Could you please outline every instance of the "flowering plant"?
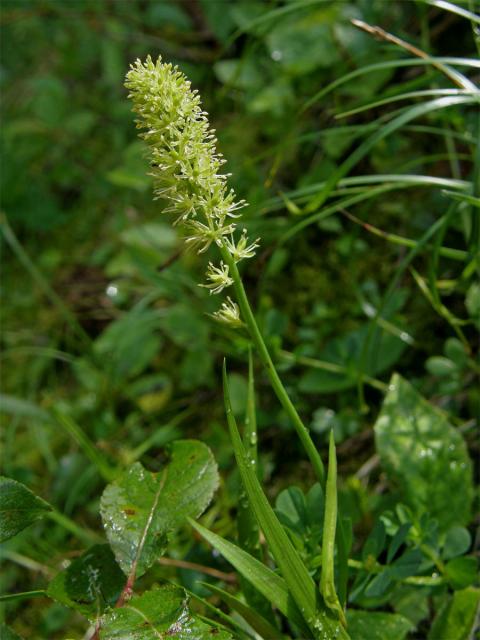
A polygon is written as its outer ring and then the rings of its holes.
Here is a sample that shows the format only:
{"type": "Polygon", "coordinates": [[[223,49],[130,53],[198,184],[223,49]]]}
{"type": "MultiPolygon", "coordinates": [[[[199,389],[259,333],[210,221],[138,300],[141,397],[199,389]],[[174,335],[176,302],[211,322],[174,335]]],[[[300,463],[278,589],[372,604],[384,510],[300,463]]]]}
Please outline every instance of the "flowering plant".
{"type": "MultiPolygon", "coordinates": [[[[197,91],[191,89],[191,84],[177,68],[159,58],[155,64],[149,55],[144,63],[137,59],[127,74],[126,85],[134,105],[133,110],[138,116],[136,123],[149,148],[155,197],[163,199],[169,204],[163,211],[174,213],[177,217],[175,222],[186,231],[186,242],[202,254],[214,243],[236,263],[244,259],[254,257],[259,240],[249,243],[245,228],[236,242],[238,211],[246,205],[245,200],[237,200],[234,190],[227,186],[228,175],[219,172],[226,161],[216,149],[215,131],[210,128],[206,112],[202,110],[200,98],[197,91]]],[[[204,285],[215,295],[234,283],[230,273],[230,263],[221,261],[219,267],[209,263],[207,271],[208,284],[204,285]]],[[[217,319],[234,327],[240,326],[238,307],[229,299],[215,315],[217,319]]]]}

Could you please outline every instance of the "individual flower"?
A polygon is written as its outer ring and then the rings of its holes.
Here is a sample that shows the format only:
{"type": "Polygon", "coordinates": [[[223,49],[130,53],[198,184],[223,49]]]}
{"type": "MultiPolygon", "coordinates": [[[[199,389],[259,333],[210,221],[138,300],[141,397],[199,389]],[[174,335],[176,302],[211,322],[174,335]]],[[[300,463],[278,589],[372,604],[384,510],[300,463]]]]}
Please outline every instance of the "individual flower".
{"type": "Polygon", "coordinates": [[[220,293],[224,288],[233,284],[233,279],[229,275],[229,267],[221,261],[219,267],[214,266],[210,261],[209,263],[206,276],[211,282],[208,284],[200,284],[199,286],[210,289],[210,293],[213,294],[220,293]]]}
{"type": "Polygon", "coordinates": [[[236,262],[246,258],[252,258],[255,254],[255,250],[259,245],[259,238],[249,245],[248,244],[247,231],[243,228],[242,235],[236,244],[232,234],[230,239],[225,239],[225,245],[236,262]]]}
{"type": "Polygon", "coordinates": [[[227,296],[226,302],[223,302],[220,309],[212,314],[212,315],[216,320],[233,328],[237,328],[243,326],[243,324],[240,318],[240,313],[238,305],[232,301],[230,297],[227,296]]]}
{"type": "Polygon", "coordinates": [[[223,237],[232,233],[235,228],[235,224],[230,224],[223,226],[206,225],[196,220],[188,221],[187,228],[192,231],[191,235],[185,237],[185,241],[198,249],[198,253],[203,253],[208,249],[212,242],[214,242],[218,245],[221,245],[223,237]]]}

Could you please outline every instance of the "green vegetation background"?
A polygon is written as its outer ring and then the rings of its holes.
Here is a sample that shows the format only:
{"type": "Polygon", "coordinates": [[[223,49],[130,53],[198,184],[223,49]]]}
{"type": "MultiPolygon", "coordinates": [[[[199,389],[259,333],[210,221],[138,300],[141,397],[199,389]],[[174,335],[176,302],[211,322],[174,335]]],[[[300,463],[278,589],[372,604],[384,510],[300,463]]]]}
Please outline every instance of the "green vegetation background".
{"type": "MultiPolygon", "coordinates": [[[[152,196],[142,145],[137,139],[123,81],[129,63],[150,53],[178,64],[202,95],[238,194],[251,204],[245,214],[250,236],[261,236],[261,248],[244,275],[264,331],[295,402],[324,452],[332,426],[338,446],[341,503],[353,520],[360,545],[380,513],[395,507],[398,495],[385,491],[385,478],[376,461],[372,430],[392,371],[398,371],[463,429],[473,459],[479,457],[474,423],[479,399],[475,368],[462,353],[462,342],[451,318],[463,318],[462,335],[476,353],[475,321],[480,307],[478,287],[450,260],[433,265],[427,253],[415,259],[415,269],[428,280],[432,273],[451,317],[442,316],[422,293],[409,270],[402,275],[384,313],[385,323],[367,352],[362,354],[369,322],[408,249],[371,234],[342,211],[308,227],[277,249],[278,240],[301,219],[302,193],[310,197],[355,148],[369,123],[399,107],[396,103],[337,120],[335,114],[395,93],[447,84],[436,72],[417,68],[385,69],[353,79],[305,110],[306,101],[334,80],[363,65],[406,57],[406,52],[357,30],[350,21],[353,17],[378,25],[435,55],[473,57],[475,49],[470,22],[420,2],[370,1],[310,3],[203,0],[199,1],[4,0],[1,7],[2,45],[0,76],[3,112],[1,151],[3,294],[2,308],[3,473],[28,485],[82,527],[100,531],[98,505],[103,479],[74,439],[69,421],[80,426],[108,457],[126,463],[141,456],[153,470],[160,465],[163,445],[179,437],[196,437],[210,444],[225,480],[208,518],[223,535],[233,535],[238,482],[224,418],[219,371],[224,354],[228,355],[234,408],[241,416],[246,394],[246,339],[214,324],[207,314],[218,304],[199,286],[205,261],[187,252],[152,196]],[[358,371],[374,379],[372,384],[358,386],[358,371]],[[297,4],[296,11],[270,13],[297,4]]],[[[408,173],[469,181],[473,175],[470,151],[475,114],[459,107],[431,115],[383,139],[349,176],[408,173]]],[[[272,497],[291,483],[308,489],[312,474],[288,423],[258,371],[259,443],[265,485],[272,497]]],[[[56,573],[65,557],[74,557],[78,547],[64,528],[40,523],[9,544],[1,581],[4,591],[30,590],[56,573]]],[[[413,188],[393,192],[348,209],[353,215],[387,232],[415,239],[423,235],[450,203],[440,188],[413,188]]],[[[29,638],[81,637],[82,622],[63,606],[42,600],[3,606],[6,617],[29,638]]],[[[230,568],[183,532],[171,555],[228,572],[230,568]]],[[[468,214],[460,210],[444,230],[443,245],[464,251],[471,232],[468,214]]],[[[201,574],[179,569],[176,577],[190,588],[201,574]]],[[[158,575],[174,575],[165,566],[158,575]]]]}

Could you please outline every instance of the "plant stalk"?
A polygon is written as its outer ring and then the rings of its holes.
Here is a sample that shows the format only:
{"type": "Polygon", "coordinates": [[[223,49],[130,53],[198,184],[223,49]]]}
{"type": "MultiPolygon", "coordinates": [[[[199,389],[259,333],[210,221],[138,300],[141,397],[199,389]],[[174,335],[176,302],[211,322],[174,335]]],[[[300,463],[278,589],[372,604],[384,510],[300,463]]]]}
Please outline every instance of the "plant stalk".
{"type": "Polygon", "coordinates": [[[303,423],[284,386],[278,374],[253,313],[239,272],[236,263],[227,248],[222,245],[220,251],[223,259],[229,268],[229,274],[233,280],[233,284],[243,320],[246,324],[252,340],[258,352],[261,362],[265,368],[273,389],[283,408],[289,417],[310,460],[320,484],[325,487],[325,476],[324,465],[308,430],[303,423]]]}

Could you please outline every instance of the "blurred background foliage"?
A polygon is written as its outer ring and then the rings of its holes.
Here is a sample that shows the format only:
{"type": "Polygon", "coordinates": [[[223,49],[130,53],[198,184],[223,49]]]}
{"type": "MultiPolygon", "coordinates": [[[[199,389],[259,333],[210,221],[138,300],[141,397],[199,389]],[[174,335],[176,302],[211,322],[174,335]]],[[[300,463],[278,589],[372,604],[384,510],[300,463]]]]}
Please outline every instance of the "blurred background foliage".
{"type": "MultiPolygon", "coordinates": [[[[246,339],[214,324],[208,315],[217,304],[199,286],[205,261],[186,251],[152,194],[141,142],[137,139],[123,81],[129,63],[150,53],[178,64],[200,91],[238,194],[249,202],[244,221],[252,237],[261,236],[261,248],[244,275],[265,333],[294,400],[322,449],[333,426],[338,446],[342,501],[362,541],[379,512],[396,505],[396,494],[388,493],[375,457],[372,428],[393,370],[397,370],[462,428],[473,458],[479,456],[474,427],[478,401],[475,329],[480,307],[480,288],[459,262],[420,252],[414,263],[420,281],[408,270],[398,270],[409,249],[368,232],[351,214],[383,231],[418,240],[453,202],[438,186],[409,186],[367,199],[305,227],[288,240],[285,236],[302,218],[302,210],[375,125],[395,116],[404,103],[385,104],[338,120],[336,114],[413,90],[451,88],[451,82],[429,66],[391,66],[358,76],[309,105],[310,98],[346,74],[367,65],[412,57],[391,43],[375,39],[351,25],[354,18],[378,25],[434,55],[475,57],[475,39],[469,21],[423,2],[359,0],[348,2],[173,0],[3,0],[0,79],[3,115],[1,154],[3,293],[2,309],[3,473],[25,483],[81,526],[99,531],[98,498],[104,482],[79,442],[78,429],[82,429],[112,461],[122,464],[143,456],[150,468],[156,467],[163,445],[178,437],[198,437],[211,445],[226,480],[211,513],[226,536],[231,530],[238,480],[225,427],[219,379],[223,354],[229,358],[234,408],[241,416],[246,392],[246,339]],[[372,337],[370,322],[395,276],[399,278],[372,337]],[[441,291],[432,303],[418,285],[426,281],[441,291]]],[[[348,181],[330,194],[329,204],[367,189],[355,176],[413,174],[472,181],[472,151],[477,133],[475,109],[459,107],[433,113],[391,132],[353,167],[348,181]]],[[[289,425],[259,369],[257,373],[261,463],[271,496],[293,482],[307,491],[313,477],[289,425]]],[[[32,589],[58,570],[62,558],[77,549],[67,530],[40,523],[8,545],[2,588],[15,591],[32,589]]],[[[43,602],[11,605],[7,613],[30,638],[60,638],[65,628],[74,638],[76,618],[65,608],[43,602]]],[[[462,201],[444,229],[442,245],[466,251],[473,233],[468,207],[462,201]]],[[[184,534],[172,554],[220,566],[184,534]]],[[[179,578],[191,587],[197,574],[182,570],[179,578]]]]}

